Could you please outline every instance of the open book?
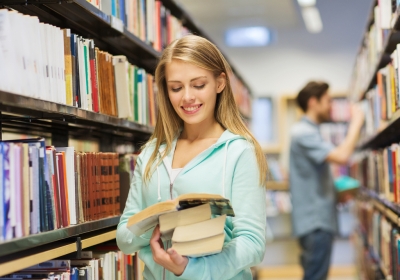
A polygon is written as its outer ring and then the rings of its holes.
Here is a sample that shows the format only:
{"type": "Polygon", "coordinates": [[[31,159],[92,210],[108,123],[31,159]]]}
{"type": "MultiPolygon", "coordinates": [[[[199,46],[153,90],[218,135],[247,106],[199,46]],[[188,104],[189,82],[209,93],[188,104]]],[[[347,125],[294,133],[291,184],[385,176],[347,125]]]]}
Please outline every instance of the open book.
{"type": "Polygon", "coordinates": [[[204,204],[209,204],[212,215],[221,215],[234,216],[234,212],[229,199],[223,197],[217,194],[193,193],[183,194],[172,200],[162,202],[152,205],[130,217],[127,224],[127,228],[137,236],[141,235],[155,227],[159,222],[159,217],[165,214],[191,208],[204,204]]]}

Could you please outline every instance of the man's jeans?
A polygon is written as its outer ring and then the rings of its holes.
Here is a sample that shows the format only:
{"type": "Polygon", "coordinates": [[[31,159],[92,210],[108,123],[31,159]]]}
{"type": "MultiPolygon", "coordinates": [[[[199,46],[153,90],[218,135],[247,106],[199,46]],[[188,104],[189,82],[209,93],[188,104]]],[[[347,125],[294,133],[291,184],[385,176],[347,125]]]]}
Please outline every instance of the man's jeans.
{"type": "Polygon", "coordinates": [[[333,238],[334,238],[333,233],[323,230],[318,229],[310,233],[300,237],[299,241],[302,251],[300,259],[304,272],[303,280],[322,280],[327,279],[327,275],[329,270],[331,253],[332,252],[333,238]]]}

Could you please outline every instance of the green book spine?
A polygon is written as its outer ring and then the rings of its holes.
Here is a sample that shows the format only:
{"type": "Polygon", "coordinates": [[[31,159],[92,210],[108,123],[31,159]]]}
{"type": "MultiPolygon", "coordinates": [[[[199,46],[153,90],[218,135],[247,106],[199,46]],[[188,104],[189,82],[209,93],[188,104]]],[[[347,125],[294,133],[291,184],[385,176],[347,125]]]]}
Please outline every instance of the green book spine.
{"type": "Polygon", "coordinates": [[[139,121],[139,106],[138,89],[138,82],[139,72],[137,67],[135,65],[134,67],[134,121],[137,122],[139,121]]]}

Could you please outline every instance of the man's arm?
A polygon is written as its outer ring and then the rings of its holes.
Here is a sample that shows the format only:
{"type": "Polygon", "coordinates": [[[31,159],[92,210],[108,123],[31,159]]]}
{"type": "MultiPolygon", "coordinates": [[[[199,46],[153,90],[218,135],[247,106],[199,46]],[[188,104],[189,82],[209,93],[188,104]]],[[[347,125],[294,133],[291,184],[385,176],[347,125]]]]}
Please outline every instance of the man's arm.
{"type": "Polygon", "coordinates": [[[349,127],[347,136],[341,144],[335,148],[327,155],[326,160],[331,163],[341,164],[342,165],[347,163],[354,150],[362,127],[364,122],[364,113],[359,106],[353,105],[352,108],[352,115],[351,113],[352,118],[349,127]]]}

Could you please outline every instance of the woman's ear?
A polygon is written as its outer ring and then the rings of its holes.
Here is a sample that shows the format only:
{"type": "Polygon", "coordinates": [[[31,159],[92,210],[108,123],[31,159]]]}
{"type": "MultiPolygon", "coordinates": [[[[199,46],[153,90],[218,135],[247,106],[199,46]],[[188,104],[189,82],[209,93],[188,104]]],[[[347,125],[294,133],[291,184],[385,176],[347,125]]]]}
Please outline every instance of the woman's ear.
{"type": "Polygon", "coordinates": [[[221,93],[224,89],[226,85],[227,80],[226,78],[226,74],[222,72],[217,78],[217,94],[221,93]]]}

